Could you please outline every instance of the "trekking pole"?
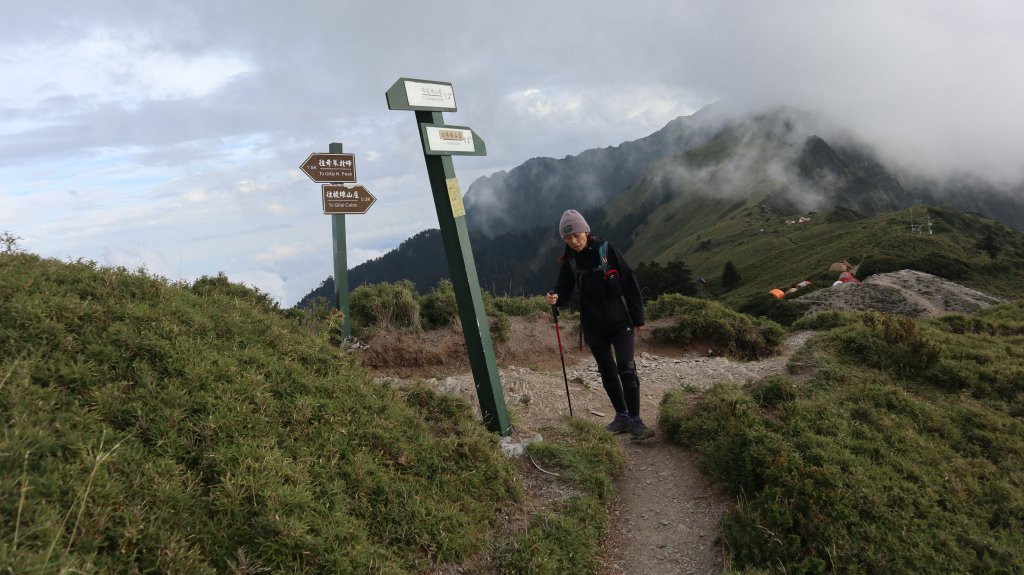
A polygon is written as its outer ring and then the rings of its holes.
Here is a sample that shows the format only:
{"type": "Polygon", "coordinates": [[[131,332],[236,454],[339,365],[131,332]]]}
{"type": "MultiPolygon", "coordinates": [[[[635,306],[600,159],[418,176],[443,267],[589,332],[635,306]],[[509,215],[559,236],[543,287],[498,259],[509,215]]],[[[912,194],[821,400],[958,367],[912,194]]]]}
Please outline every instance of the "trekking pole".
{"type": "Polygon", "coordinates": [[[557,305],[551,305],[554,321],[557,340],[558,342],[565,386],[570,416],[573,417],[573,413],[565,365],[564,354],[558,320],[559,314],[557,305]]]}

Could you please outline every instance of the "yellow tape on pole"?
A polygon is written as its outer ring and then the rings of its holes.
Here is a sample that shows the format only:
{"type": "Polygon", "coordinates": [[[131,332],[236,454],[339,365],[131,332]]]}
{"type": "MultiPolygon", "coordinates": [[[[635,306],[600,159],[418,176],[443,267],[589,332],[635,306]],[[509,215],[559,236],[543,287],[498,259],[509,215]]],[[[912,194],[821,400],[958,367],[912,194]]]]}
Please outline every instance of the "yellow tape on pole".
{"type": "Polygon", "coordinates": [[[446,180],[449,199],[452,207],[453,217],[462,217],[466,214],[460,188],[457,178],[450,178],[446,180]]]}

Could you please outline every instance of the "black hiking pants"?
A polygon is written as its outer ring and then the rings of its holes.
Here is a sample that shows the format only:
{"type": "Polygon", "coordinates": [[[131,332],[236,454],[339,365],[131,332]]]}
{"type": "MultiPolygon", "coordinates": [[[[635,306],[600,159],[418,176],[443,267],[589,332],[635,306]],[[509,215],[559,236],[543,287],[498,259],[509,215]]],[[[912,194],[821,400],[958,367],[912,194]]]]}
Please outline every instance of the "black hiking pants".
{"type": "Polygon", "coordinates": [[[605,333],[595,332],[586,332],[586,340],[596,361],[604,389],[617,413],[628,412],[631,417],[638,417],[640,413],[639,381],[634,360],[635,342],[635,333],[633,327],[625,327],[605,333]]]}

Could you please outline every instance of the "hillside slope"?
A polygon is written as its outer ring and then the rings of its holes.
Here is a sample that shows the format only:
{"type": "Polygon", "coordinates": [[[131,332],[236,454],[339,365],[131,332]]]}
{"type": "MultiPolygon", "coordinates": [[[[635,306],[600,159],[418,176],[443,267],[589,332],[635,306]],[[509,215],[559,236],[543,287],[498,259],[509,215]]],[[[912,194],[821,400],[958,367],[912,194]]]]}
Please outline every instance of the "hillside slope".
{"type": "Polygon", "coordinates": [[[672,245],[647,251],[646,238],[656,234],[646,228],[638,233],[637,241],[627,255],[636,261],[654,257],[661,261],[684,260],[695,275],[708,278],[708,289],[729,303],[738,303],[775,288],[787,289],[804,280],[811,280],[816,287],[827,286],[837,279],[839,273],[829,271],[830,264],[844,260],[881,262],[889,266],[878,271],[893,271],[907,267],[956,281],[993,294],[1011,298],[1024,296],[1024,236],[990,219],[927,206],[867,218],[846,210],[805,215],[780,215],[763,205],[739,208],[698,232],[675,240],[672,245]],[[733,262],[742,278],[736,289],[725,292],[716,284],[726,262],[733,262]],[[996,238],[998,249],[986,251],[983,247],[986,238],[996,238]],[[931,221],[931,231],[910,227],[915,222],[931,221]]]}
{"type": "Polygon", "coordinates": [[[488,536],[501,508],[520,496],[516,475],[496,445],[498,439],[474,419],[468,406],[422,389],[404,393],[372,383],[367,373],[323,337],[281,314],[265,295],[228,282],[224,276],[201,279],[190,286],[85,262],[67,263],[27,255],[0,254],[0,476],[0,571],[7,573],[413,573],[440,562],[457,561],[492,544],[488,536]]]}

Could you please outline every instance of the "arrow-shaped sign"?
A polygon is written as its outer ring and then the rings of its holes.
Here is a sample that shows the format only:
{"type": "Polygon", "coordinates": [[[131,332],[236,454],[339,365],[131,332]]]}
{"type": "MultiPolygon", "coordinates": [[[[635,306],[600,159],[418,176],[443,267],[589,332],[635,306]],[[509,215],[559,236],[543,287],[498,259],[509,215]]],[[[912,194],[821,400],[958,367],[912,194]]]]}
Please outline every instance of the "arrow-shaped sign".
{"type": "Polygon", "coordinates": [[[314,182],[356,182],[356,177],[355,159],[353,154],[337,153],[312,153],[300,167],[314,182]]]}
{"type": "Polygon", "coordinates": [[[390,110],[445,111],[453,112],[457,110],[452,84],[448,82],[440,82],[428,80],[420,80],[408,78],[400,78],[386,93],[386,99],[390,110]]]}
{"type": "Polygon", "coordinates": [[[364,187],[360,185],[350,187],[342,185],[322,185],[323,209],[325,214],[363,214],[372,206],[376,198],[364,187]]]}
{"type": "Polygon", "coordinates": [[[474,132],[470,128],[461,126],[438,125],[422,123],[421,132],[425,152],[429,155],[486,155],[486,147],[483,140],[474,132]]]}

